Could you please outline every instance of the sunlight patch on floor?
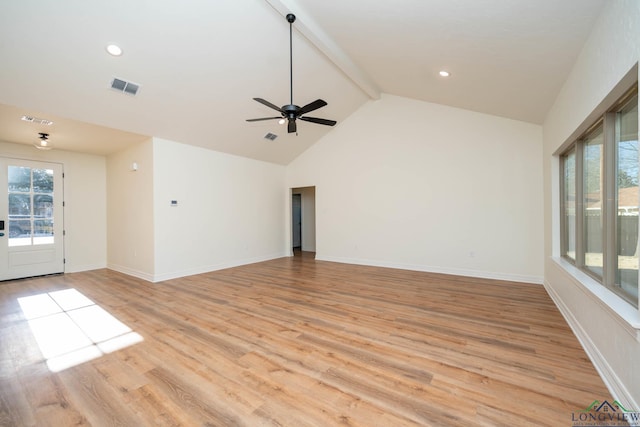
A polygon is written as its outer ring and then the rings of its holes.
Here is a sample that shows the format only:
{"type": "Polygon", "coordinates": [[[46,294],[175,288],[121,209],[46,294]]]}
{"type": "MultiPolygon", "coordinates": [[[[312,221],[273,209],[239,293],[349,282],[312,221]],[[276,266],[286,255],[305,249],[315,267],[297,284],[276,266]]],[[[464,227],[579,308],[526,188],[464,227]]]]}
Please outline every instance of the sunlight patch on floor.
{"type": "Polygon", "coordinates": [[[49,369],[55,373],[143,341],[143,337],[136,333],[130,328],[74,288],[19,298],[17,299],[49,369]]]}

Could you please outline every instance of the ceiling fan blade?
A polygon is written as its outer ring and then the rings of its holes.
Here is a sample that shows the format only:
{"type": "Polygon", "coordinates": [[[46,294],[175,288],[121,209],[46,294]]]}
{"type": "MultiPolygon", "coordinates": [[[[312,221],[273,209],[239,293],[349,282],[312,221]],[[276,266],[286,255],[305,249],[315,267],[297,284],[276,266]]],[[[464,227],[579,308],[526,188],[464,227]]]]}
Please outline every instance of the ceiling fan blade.
{"type": "Polygon", "coordinates": [[[247,122],[252,122],[268,120],[277,119],[282,119],[282,116],[277,116],[279,117],[270,117],[262,118],[250,119],[246,119],[247,122]]]}
{"type": "Polygon", "coordinates": [[[252,98],[256,101],[260,103],[277,111],[282,112],[281,108],[261,98],[252,98]]]}
{"type": "Polygon", "coordinates": [[[327,104],[324,100],[320,99],[317,100],[312,102],[300,108],[297,113],[298,116],[302,115],[320,108],[326,106],[327,104]]]}
{"type": "Polygon", "coordinates": [[[295,119],[289,119],[288,124],[288,133],[294,133],[297,131],[297,127],[295,119]]]}
{"type": "Polygon", "coordinates": [[[299,117],[299,119],[304,121],[330,126],[334,126],[337,122],[333,120],[311,117],[299,117]]]}

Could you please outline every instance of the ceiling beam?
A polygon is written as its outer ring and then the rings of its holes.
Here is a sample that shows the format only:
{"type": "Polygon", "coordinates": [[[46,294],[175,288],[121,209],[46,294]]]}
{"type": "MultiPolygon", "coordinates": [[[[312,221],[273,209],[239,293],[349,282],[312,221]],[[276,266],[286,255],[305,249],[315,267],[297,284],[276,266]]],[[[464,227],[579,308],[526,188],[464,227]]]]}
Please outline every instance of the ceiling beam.
{"type": "Polygon", "coordinates": [[[305,11],[295,0],[266,0],[274,9],[284,17],[289,13],[296,15],[296,21],[294,26],[298,32],[306,38],[317,48],[336,66],[366,94],[372,99],[380,99],[380,90],[367,73],[366,73],[357,65],[352,60],[321,27],[317,23],[310,14],[305,11]]]}

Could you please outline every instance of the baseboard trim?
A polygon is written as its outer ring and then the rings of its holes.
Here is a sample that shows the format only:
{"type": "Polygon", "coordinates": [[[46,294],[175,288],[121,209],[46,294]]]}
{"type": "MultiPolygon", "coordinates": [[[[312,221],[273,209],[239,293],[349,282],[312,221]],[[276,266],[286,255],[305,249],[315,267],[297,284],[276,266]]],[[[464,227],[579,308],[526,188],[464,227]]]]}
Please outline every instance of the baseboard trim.
{"type": "Polygon", "coordinates": [[[65,273],[72,273],[88,271],[97,270],[106,268],[110,268],[105,264],[97,264],[87,265],[75,266],[67,264],[65,264],[65,273]]]}
{"type": "Polygon", "coordinates": [[[188,269],[160,274],[153,275],[153,280],[149,280],[155,283],[159,282],[193,275],[206,273],[219,270],[257,263],[288,256],[285,252],[278,253],[237,260],[230,261],[188,269]]]}
{"type": "Polygon", "coordinates": [[[543,284],[547,292],[567,322],[593,364],[612,396],[617,400],[623,403],[625,407],[634,409],[639,408],[638,404],[612,368],[593,342],[571,311],[564,303],[562,299],[550,284],[545,280],[543,284]]]}
{"type": "Polygon", "coordinates": [[[348,258],[327,256],[316,253],[316,260],[335,262],[341,263],[381,267],[433,273],[471,277],[536,284],[543,285],[543,277],[505,273],[500,273],[466,269],[441,267],[377,261],[373,260],[352,258],[348,258]]]}
{"type": "Polygon", "coordinates": [[[133,269],[123,266],[116,264],[107,264],[106,268],[131,276],[150,282],[153,282],[153,274],[145,272],[133,269]]]}

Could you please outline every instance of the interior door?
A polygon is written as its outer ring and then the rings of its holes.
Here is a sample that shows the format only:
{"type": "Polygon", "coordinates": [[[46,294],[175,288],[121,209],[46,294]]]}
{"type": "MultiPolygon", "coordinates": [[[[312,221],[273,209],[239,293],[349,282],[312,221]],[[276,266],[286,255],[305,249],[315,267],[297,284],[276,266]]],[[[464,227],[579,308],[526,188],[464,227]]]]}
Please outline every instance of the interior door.
{"type": "Polygon", "coordinates": [[[6,158],[0,157],[0,280],[6,280],[64,272],[62,165],[58,164],[6,158]]]}
{"type": "Polygon", "coordinates": [[[292,197],[292,245],[294,249],[301,248],[301,225],[302,221],[301,216],[301,194],[293,194],[292,197]]]}

